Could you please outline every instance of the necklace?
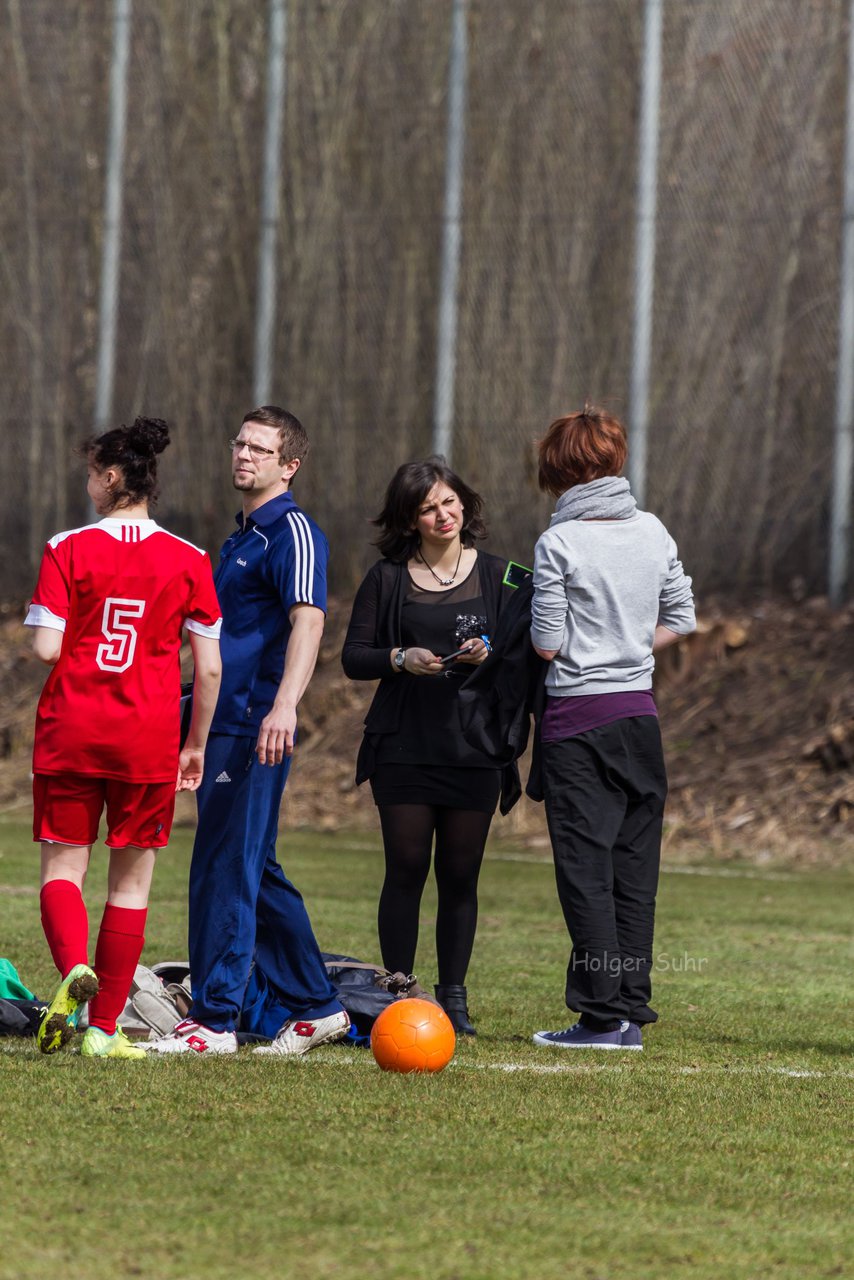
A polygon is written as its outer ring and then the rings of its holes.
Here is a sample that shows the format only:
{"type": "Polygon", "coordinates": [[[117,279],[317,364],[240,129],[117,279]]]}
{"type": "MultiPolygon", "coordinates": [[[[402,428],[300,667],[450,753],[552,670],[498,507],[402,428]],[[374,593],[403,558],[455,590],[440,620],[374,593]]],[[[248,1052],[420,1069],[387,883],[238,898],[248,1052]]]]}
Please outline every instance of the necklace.
{"type": "Polygon", "coordinates": [[[463,547],[461,541],[457,563],[453,575],[448,578],[440,578],[426,560],[419,549],[418,557],[422,564],[426,567],[433,577],[440,585],[445,586],[451,585],[455,582],[460,566],[463,547]]]}

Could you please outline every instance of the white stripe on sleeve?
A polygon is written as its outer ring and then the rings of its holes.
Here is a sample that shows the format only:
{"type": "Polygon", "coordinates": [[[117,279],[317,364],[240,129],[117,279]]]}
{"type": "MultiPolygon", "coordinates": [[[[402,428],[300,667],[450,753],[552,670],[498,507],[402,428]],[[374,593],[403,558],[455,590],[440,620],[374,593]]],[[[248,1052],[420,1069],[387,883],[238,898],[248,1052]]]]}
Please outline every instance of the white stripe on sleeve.
{"type": "Polygon", "coordinates": [[[295,600],[301,603],[313,604],[313,584],[315,565],[315,549],[308,520],[302,512],[294,511],[289,516],[295,551],[294,582],[295,600]]]}
{"type": "Polygon", "coordinates": [[[33,603],[29,607],[24,623],[27,626],[52,628],[64,633],[67,625],[66,620],[53,613],[45,606],[33,603]]]}
{"type": "Polygon", "coordinates": [[[218,619],[216,623],[212,625],[207,625],[191,619],[187,619],[184,624],[187,631],[192,632],[206,638],[219,639],[221,631],[222,619],[218,619]]]}

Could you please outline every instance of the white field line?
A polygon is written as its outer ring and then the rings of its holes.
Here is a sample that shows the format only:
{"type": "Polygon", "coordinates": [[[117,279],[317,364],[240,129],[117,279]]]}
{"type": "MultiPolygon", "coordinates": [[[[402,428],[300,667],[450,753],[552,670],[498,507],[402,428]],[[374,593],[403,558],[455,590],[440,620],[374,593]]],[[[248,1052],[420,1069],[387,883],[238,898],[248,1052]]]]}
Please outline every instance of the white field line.
{"type": "MultiPolygon", "coordinates": [[[[661,867],[661,874],[677,874],[706,877],[790,882],[799,879],[799,873],[745,868],[736,868],[670,864],[663,863],[661,867]]],[[[552,865],[553,860],[551,854],[532,854],[508,852],[486,851],[486,861],[525,863],[536,865],[552,865]]],[[[349,852],[372,852],[381,853],[383,847],[376,841],[339,841],[333,838],[329,840],[328,852],[344,851],[349,852]]],[[[0,818],[10,809],[30,804],[31,800],[26,797],[0,809],[0,818]]]]}
{"type": "MultiPolygon", "coordinates": [[[[506,1073],[557,1074],[578,1074],[592,1071],[624,1073],[633,1069],[628,1062],[527,1063],[461,1063],[455,1059],[449,1065],[465,1070],[494,1070],[506,1073]]],[[[778,1067],[722,1066],[722,1065],[667,1067],[661,1064],[646,1064],[672,1075],[703,1075],[710,1074],[762,1076],[773,1075],[794,1078],[826,1079],[841,1078],[854,1078],[854,1071],[831,1072],[778,1067]]],[[[633,1062],[642,1059],[642,1055],[633,1055],[633,1062]]]]}
{"type": "MultiPolygon", "coordinates": [[[[595,1060],[581,1051],[567,1051],[574,1053],[572,1062],[464,1062],[454,1057],[448,1067],[460,1071],[493,1071],[505,1074],[570,1075],[599,1073],[620,1074],[638,1070],[653,1071],[675,1077],[688,1075],[767,1076],[801,1079],[854,1079],[854,1071],[827,1071],[767,1066],[726,1066],[717,1064],[676,1066],[644,1058],[644,1054],[631,1054],[631,1063],[621,1056],[620,1062],[607,1055],[608,1061],[595,1060]],[[584,1060],[575,1058],[576,1053],[584,1060]]],[[[369,1049],[347,1051],[328,1046],[320,1049],[312,1058],[318,1064],[339,1066],[374,1067],[369,1049]]],[[[9,1036],[0,1039],[0,1055],[16,1056],[23,1062],[40,1056],[21,1054],[22,1038],[9,1036]]],[[[248,1055],[242,1052],[234,1061],[245,1062],[248,1055]]],[[[62,1056],[77,1056],[72,1049],[62,1056]]],[[[301,1059],[296,1065],[305,1066],[305,1059],[301,1059]]],[[[148,1060],[158,1060],[155,1054],[148,1060]]]]}
{"type": "MultiPolygon", "coordinates": [[[[525,1073],[538,1075],[577,1074],[596,1072],[624,1073],[640,1069],[653,1070],[673,1076],[716,1074],[726,1075],[779,1076],[791,1078],[819,1079],[854,1078],[854,1071],[828,1071],[760,1065],[754,1066],[726,1066],[718,1064],[678,1066],[653,1060],[641,1053],[631,1053],[629,1062],[621,1052],[618,1060],[605,1051],[605,1061],[600,1060],[600,1051],[592,1051],[588,1054],[576,1050],[566,1052],[573,1057],[571,1062],[466,1062],[454,1057],[448,1067],[464,1071],[498,1071],[506,1074],[525,1073]]],[[[329,1063],[352,1065],[371,1061],[370,1050],[342,1051],[330,1047],[329,1051],[324,1051],[324,1060],[329,1063]]]]}
{"type": "MultiPolygon", "coordinates": [[[[767,881],[793,881],[799,879],[799,873],[745,868],[736,868],[670,864],[661,865],[661,874],[676,874],[723,878],[748,879],[767,881]]],[[[551,854],[534,854],[490,851],[486,853],[486,861],[526,863],[534,865],[552,865],[553,860],[551,854]]],[[[334,841],[330,846],[330,851],[381,852],[381,844],[370,842],[346,841],[334,841]]]]}
{"type": "MultiPolygon", "coordinates": [[[[789,873],[748,869],[684,865],[670,865],[662,863],[660,870],[662,874],[677,874],[724,878],[752,879],[766,881],[792,881],[798,878],[796,873],[789,873]]],[[[486,860],[551,865],[553,860],[551,855],[533,856],[524,854],[487,852],[486,860]]]]}

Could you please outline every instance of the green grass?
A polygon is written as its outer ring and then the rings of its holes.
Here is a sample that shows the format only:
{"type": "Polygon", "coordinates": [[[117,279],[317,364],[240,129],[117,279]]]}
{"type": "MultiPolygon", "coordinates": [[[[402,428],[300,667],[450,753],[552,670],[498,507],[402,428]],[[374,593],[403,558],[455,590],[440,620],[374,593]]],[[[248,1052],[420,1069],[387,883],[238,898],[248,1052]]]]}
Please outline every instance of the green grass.
{"type": "MultiPolygon", "coordinates": [[[[380,1072],[368,1051],[329,1045],[300,1061],[163,1059],[136,1064],[87,1061],[72,1053],[41,1059],[30,1041],[0,1041],[0,1091],[5,1191],[0,1219],[0,1277],[142,1277],[221,1280],[249,1277],[342,1277],[420,1280],[648,1280],[844,1276],[850,1254],[851,1155],[844,1136],[852,1089],[849,986],[851,875],[705,868],[713,874],[665,873],[659,900],[655,1000],[661,1019],[642,1054],[578,1055],[531,1046],[532,1030],[569,1024],[561,999],[567,943],[549,864],[495,845],[482,872],[481,926],[468,985],[479,1034],[441,1075],[397,1077],[380,1072]]],[[[280,842],[286,870],[304,890],[322,947],[376,960],[374,912],[382,861],[378,846],[365,837],[289,835],[280,842]]],[[[1,948],[40,995],[56,980],[39,926],[36,851],[23,824],[0,823],[1,948]]],[[[147,961],[186,957],[184,911],[190,835],[178,830],[156,873],[146,952],[147,961]]],[[[434,980],[430,896],[425,902],[419,977],[434,980]]],[[[100,903],[106,858],[97,851],[88,896],[100,903]]]]}

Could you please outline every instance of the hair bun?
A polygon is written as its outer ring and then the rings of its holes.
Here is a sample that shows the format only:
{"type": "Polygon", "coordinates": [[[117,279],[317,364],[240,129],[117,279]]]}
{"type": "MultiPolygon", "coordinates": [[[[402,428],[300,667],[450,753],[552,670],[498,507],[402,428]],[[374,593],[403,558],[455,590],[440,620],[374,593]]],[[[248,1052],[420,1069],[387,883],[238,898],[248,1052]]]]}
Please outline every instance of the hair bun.
{"type": "Polygon", "coordinates": [[[169,429],[167,423],[163,420],[155,418],[137,417],[132,425],[127,431],[127,437],[128,445],[136,452],[142,455],[154,456],[163,452],[170,442],[169,429]]]}

